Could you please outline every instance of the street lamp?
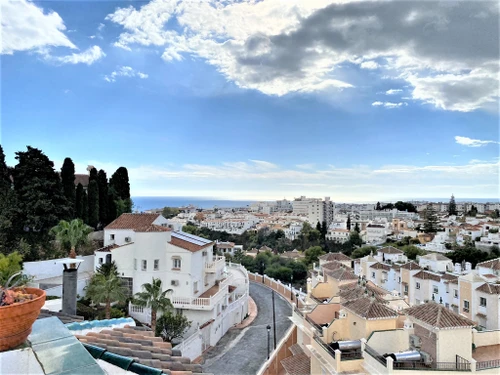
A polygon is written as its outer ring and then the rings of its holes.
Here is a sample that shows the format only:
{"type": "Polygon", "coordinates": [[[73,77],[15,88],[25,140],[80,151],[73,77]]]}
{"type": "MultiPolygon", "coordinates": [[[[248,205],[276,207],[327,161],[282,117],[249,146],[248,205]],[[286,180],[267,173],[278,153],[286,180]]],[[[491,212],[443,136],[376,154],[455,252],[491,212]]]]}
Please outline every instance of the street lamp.
{"type": "Polygon", "coordinates": [[[291,274],[291,278],[290,291],[291,295],[290,293],[290,298],[293,303],[293,274],[291,274]]]}
{"type": "Polygon", "coordinates": [[[296,304],[298,309],[299,306],[298,301],[299,303],[298,297],[299,299],[299,293],[297,292],[295,296],[296,296],[296,304]]]}
{"type": "Polygon", "coordinates": [[[268,353],[267,357],[268,361],[270,357],[270,334],[271,326],[269,325],[267,325],[267,355],[268,353]]]}

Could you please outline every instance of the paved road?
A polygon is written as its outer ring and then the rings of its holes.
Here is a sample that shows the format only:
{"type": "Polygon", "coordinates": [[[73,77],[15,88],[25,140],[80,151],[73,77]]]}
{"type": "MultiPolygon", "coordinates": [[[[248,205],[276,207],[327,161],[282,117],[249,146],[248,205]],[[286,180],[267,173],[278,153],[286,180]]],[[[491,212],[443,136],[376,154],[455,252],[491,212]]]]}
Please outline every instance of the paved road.
{"type": "MultiPolygon", "coordinates": [[[[241,329],[232,328],[226,334],[218,343],[215,347],[211,348],[205,355],[205,362],[203,366],[203,372],[218,375],[225,375],[256,374],[258,370],[267,358],[267,332],[266,327],[269,323],[272,328],[272,303],[271,290],[259,284],[250,283],[250,295],[254,300],[258,309],[258,313],[255,319],[248,327],[241,329]]],[[[277,293],[275,294],[276,328],[277,344],[292,324],[289,318],[291,315],[291,306],[277,293]]],[[[271,329],[271,336],[270,340],[272,349],[273,343],[273,329],[271,329]]]]}

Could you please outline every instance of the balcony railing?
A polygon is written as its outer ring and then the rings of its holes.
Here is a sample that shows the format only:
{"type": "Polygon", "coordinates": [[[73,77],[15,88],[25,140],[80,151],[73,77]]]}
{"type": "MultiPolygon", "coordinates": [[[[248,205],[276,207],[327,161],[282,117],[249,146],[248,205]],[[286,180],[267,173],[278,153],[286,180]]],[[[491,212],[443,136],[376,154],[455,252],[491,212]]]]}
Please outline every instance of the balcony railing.
{"type": "Polygon", "coordinates": [[[223,256],[214,256],[212,262],[209,262],[205,263],[205,271],[208,273],[216,273],[218,269],[220,269],[224,267],[225,263],[225,257],[223,256]]]}
{"type": "Polygon", "coordinates": [[[226,296],[229,292],[228,290],[229,280],[225,279],[225,283],[221,283],[219,286],[219,291],[212,296],[205,298],[197,298],[174,296],[170,298],[172,303],[175,308],[183,309],[206,310],[212,310],[219,301],[226,296]]]}
{"type": "Polygon", "coordinates": [[[476,370],[481,370],[500,367],[500,359],[494,359],[496,360],[478,361],[476,364],[476,370]]]}

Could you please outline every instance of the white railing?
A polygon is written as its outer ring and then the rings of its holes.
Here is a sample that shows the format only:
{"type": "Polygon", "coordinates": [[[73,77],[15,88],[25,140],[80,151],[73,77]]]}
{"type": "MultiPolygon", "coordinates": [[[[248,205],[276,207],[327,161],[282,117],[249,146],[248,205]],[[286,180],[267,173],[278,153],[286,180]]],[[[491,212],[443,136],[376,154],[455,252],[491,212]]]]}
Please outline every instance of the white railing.
{"type": "Polygon", "coordinates": [[[214,256],[212,262],[209,262],[205,264],[205,270],[208,272],[214,273],[217,272],[218,269],[223,268],[223,267],[225,263],[225,257],[223,256],[214,256]]]}
{"type": "Polygon", "coordinates": [[[193,334],[184,340],[174,348],[181,351],[183,357],[187,357],[191,360],[198,358],[202,353],[202,335],[199,327],[193,334]]]}
{"type": "Polygon", "coordinates": [[[219,286],[219,291],[212,296],[205,298],[200,298],[182,297],[174,296],[170,298],[171,301],[175,308],[189,309],[202,310],[209,310],[213,309],[216,304],[229,293],[228,287],[230,280],[226,279],[219,286]]]}

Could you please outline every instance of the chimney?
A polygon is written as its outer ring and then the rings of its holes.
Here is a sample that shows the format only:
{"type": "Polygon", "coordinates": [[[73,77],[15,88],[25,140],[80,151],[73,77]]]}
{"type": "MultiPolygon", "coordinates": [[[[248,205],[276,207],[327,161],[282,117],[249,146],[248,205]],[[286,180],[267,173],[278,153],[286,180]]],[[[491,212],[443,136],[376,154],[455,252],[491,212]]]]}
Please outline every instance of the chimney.
{"type": "Polygon", "coordinates": [[[57,261],[56,263],[63,264],[64,270],[63,270],[62,313],[70,315],[76,315],[77,297],[78,268],[83,259],[65,258],[57,261]]]}

